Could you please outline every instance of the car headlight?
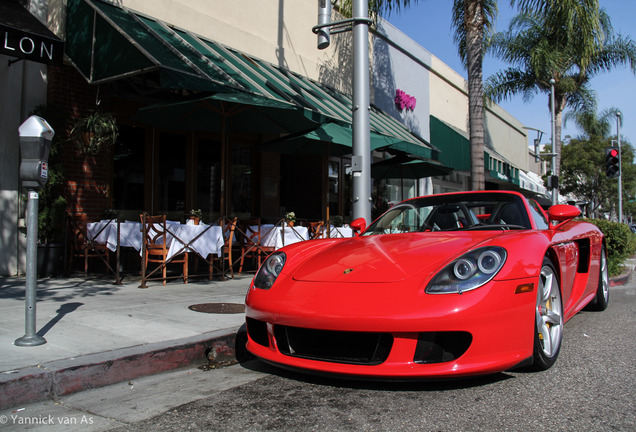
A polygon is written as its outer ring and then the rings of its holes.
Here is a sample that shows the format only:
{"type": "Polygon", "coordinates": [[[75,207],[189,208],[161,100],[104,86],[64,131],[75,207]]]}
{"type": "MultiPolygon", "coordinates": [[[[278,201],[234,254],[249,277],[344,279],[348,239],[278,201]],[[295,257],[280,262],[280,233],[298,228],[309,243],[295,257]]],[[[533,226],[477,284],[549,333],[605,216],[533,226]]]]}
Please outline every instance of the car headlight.
{"type": "Polygon", "coordinates": [[[506,250],[501,247],[484,247],[472,251],[465,254],[452,262],[445,267],[433,278],[426,288],[424,292],[431,294],[461,293],[478,288],[491,280],[498,272],[502,268],[507,256],[506,250]]]}
{"type": "Polygon", "coordinates": [[[254,280],[254,287],[262,289],[270,289],[281,272],[286,260],[286,255],[282,252],[274,252],[264,262],[258,271],[254,280]]]}

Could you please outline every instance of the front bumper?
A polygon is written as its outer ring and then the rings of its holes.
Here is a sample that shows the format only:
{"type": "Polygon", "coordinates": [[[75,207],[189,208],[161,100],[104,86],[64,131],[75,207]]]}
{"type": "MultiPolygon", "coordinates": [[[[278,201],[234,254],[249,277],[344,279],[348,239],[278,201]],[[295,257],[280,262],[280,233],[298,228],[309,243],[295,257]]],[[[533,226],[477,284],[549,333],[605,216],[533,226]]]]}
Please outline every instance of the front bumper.
{"type": "Polygon", "coordinates": [[[425,377],[457,377],[498,372],[510,369],[531,357],[533,348],[536,291],[517,293],[517,286],[535,283],[535,278],[493,281],[478,289],[461,294],[429,295],[418,289],[409,294],[402,284],[376,284],[329,286],[328,293],[339,292],[338,296],[326,296],[324,285],[313,283],[294,282],[292,291],[250,289],[246,302],[248,337],[247,349],[256,356],[268,362],[292,368],[344,375],[394,378],[425,377]]]}

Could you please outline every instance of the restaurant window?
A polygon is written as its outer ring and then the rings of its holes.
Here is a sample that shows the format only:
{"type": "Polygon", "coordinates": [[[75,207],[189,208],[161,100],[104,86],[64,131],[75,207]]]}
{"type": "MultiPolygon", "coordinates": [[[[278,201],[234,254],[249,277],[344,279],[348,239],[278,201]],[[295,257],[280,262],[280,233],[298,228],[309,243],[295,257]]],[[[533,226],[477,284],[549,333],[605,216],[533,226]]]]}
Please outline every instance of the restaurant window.
{"type": "Polygon", "coordinates": [[[307,220],[316,220],[324,218],[326,213],[325,190],[324,170],[325,164],[325,158],[312,155],[292,154],[288,155],[281,155],[280,164],[281,187],[280,211],[277,216],[281,216],[287,212],[294,211],[298,221],[307,220]]]}
{"type": "Polygon", "coordinates": [[[352,189],[352,170],[350,160],[338,158],[330,158],[328,161],[327,171],[328,179],[328,194],[330,217],[337,215],[342,216],[345,221],[350,221],[352,217],[352,198],[353,194],[352,189]]]}
{"type": "Polygon", "coordinates": [[[329,206],[330,216],[334,215],[339,214],[339,197],[340,199],[339,189],[340,159],[332,159],[328,161],[328,192],[329,206]]]}
{"type": "Polygon", "coordinates": [[[167,132],[161,132],[159,137],[160,141],[159,156],[159,177],[158,181],[159,187],[159,211],[185,211],[186,181],[186,136],[167,132]]]}
{"type": "Polygon", "coordinates": [[[201,209],[203,213],[217,216],[220,215],[221,187],[221,147],[220,142],[209,139],[200,138],[198,144],[196,165],[197,173],[197,200],[194,205],[197,209],[201,209]]]}
{"type": "Polygon", "coordinates": [[[113,201],[112,205],[114,209],[123,210],[134,210],[138,212],[143,209],[144,185],[144,180],[145,129],[122,124],[119,125],[120,134],[118,142],[114,149],[113,162],[113,201]]]}

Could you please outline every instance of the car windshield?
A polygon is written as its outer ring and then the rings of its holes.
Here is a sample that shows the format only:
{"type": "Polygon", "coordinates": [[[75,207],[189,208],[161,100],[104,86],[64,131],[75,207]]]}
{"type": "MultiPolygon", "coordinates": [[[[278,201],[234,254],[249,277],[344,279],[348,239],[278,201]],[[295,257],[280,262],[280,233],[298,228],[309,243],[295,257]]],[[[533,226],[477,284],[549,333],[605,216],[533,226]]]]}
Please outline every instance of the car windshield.
{"type": "Polygon", "coordinates": [[[531,229],[531,225],[523,198],[517,194],[495,193],[477,193],[436,195],[412,199],[398,204],[387,211],[366,230],[363,235],[391,234],[392,233],[479,230],[531,229]]]}

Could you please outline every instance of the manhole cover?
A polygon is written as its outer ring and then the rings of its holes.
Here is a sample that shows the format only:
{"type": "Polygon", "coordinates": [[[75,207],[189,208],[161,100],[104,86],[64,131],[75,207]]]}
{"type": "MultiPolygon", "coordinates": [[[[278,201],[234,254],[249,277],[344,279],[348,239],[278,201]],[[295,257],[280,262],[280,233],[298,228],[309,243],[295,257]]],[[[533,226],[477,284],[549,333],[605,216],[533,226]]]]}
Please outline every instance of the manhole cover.
{"type": "Polygon", "coordinates": [[[244,304],[230,303],[203,303],[189,306],[188,308],[193,311],[206,313],[223,314],[236,314],[245,312],[245,308],[244,304]]]}

